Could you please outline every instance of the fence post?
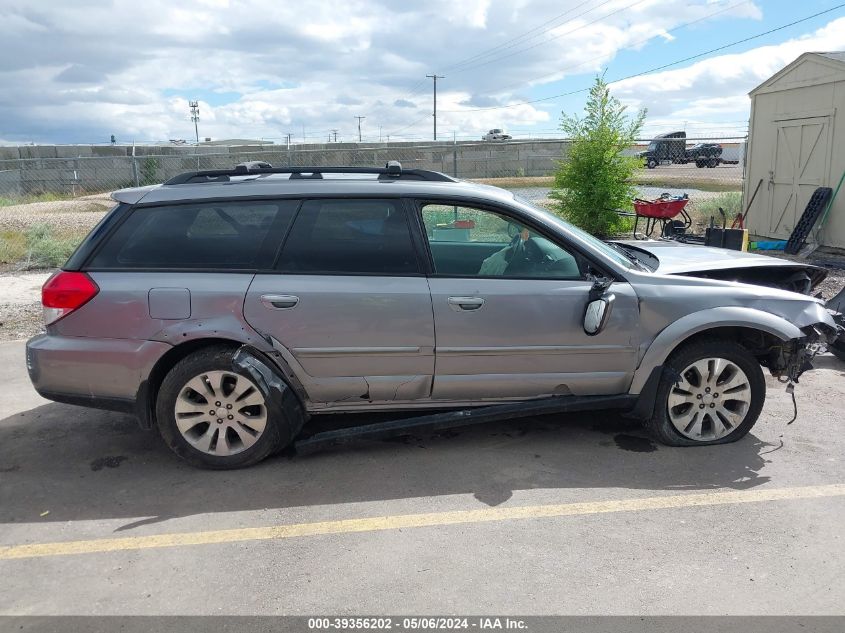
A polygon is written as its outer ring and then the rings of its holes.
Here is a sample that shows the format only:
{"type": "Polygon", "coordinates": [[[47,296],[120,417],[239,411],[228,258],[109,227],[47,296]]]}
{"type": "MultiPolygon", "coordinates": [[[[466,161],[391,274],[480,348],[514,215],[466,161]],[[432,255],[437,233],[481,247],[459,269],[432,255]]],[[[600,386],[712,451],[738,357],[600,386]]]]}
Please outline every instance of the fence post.
{"type": "Polygon", "coordinates": [[[457,178],[458,176],[457,148],[456,138],[453,133],[453,177],[457,178]]]}
{"type": "Polygon", "coordinates": [[[73,170],[73,179],[71,183],[72,195],[74,199],[77,195],[77,184],[81,184],[81,180],[79,177],[79,158],[77,157],[73,162],[74,169],[73,170]]]}
{"type": "Polygon", "coordinates": [[[133,179],[136,187],[140,186],[139,170],[138,170],[136,154],[134,140],[133,142],[131,159],[132,165],[132,169],[133,179]]]}

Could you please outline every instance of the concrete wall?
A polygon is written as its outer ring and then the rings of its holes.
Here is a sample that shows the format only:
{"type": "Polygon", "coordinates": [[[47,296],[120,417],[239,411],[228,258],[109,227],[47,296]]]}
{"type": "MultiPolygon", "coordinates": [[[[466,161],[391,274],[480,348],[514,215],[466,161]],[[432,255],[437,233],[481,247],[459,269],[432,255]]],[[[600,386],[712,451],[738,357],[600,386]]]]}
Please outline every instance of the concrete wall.
{"type": "Polygon", "coordinates": [[[0,195],[27,195],[48,192],[77,195],[163,181],[179,173],[201,169],[224,169],[247,160],[264,160],[276,166],[381,166],[389,160],[398,160],[407,168],[432,169],[465,178],[486,178],[516,176],[543,176],[553,174],[568,145],[562,140],[493,143],[469,142],[365,144],[350,143],[286,146],[272,145],[226,146],[40,146],[0,147],[0,195]]]}

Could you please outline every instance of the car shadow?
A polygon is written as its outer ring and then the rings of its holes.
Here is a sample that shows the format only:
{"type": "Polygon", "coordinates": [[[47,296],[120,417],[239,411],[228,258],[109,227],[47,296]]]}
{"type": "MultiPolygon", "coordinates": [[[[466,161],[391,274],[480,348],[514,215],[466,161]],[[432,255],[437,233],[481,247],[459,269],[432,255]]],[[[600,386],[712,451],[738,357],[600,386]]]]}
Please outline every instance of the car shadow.
{"type": "MultiPolygon", "coordinates": [[[[491,507],[503,503],[519,490],[615,488],[657,491],[706,490],[720,488],[747,489],[769,481],[759,473],[776,447],[750,435],[739,442],[722,446],[681,449],[659,446],[648,439],[636,423],[610,411],[548,416],[359,443],[304,456],[279,455],[251,468],[237,471],[204,471],[187,466],[170,453],[156,432],[142,431],[131,416],[51,403],[0,420],[0,523],[133,518],[116,531],[174,518],[206,513],[290,508],[468,494],[491,507]]],[[[332,424],[361,422],[359,415],[333,419],[332,424]]]]}

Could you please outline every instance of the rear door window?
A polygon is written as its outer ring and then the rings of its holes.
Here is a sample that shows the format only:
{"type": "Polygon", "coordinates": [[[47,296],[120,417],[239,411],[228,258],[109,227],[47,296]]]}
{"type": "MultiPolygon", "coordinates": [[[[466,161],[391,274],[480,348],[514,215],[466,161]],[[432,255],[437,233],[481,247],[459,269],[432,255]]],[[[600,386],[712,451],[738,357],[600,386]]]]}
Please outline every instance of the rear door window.
{"type": "Polygon", "coordinates": [[[250,269],[271,267],[274,253],[293,217],[299,202],[292,200],[283,201],[213,202],[161,206],[135,209],[130,216],[110,237],[89,264],[89,268],[102,269],[150,268],[185,269],[250,269]]]}
{"type": "Polygon", "coordinates": [[[276,268],[285,272],[374,275],[398,275],[419,273],[419,268],[405,211],[398,199],[324,199],[305,201],[287,238],[276,268]]]}

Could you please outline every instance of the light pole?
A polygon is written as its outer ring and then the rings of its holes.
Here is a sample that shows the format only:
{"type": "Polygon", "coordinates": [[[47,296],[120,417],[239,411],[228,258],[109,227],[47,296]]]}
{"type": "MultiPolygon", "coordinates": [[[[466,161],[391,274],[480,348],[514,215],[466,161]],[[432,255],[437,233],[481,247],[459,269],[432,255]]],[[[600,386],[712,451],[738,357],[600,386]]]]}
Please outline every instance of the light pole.
{"type": "Polygon", "coordinates": [[[433,139],[437,141],[437,79],[440,78],[441,79],[446,77],[434,74],[432,75],[426,75],[427,78],[433,78],[433,139]]]}
{"type": "Polygon", "coordinates": [[[199,110],[198,101],[190,101],[189,104],[191,112],[191,119],[194,123],[195,126],[196,144],[199,145],[198,127],[199,117],[199,110]]]}
{"type": "Polygon", "coordinates": [[[365,119],[367,117],[363,116],[357,116],[354,118],[358,119],[358,127],[359,143],[362,142],[361,125],[361,121],[365,119]]]}

